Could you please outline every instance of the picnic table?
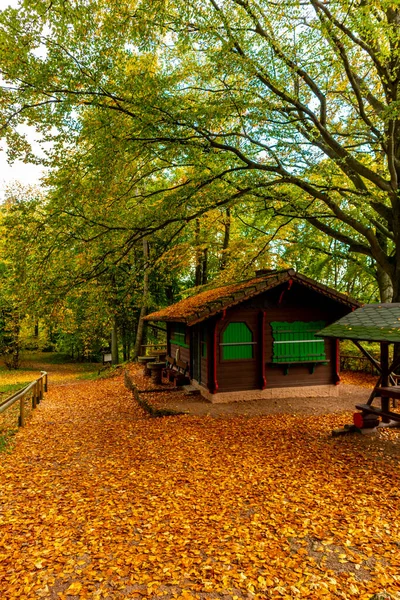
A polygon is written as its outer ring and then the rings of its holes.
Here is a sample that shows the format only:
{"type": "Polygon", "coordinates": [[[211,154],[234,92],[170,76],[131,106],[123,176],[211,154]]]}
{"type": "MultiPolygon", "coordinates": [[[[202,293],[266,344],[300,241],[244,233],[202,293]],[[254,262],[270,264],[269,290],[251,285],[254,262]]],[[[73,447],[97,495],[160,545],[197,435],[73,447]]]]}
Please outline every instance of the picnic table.
{"type": "MultiPolygon", "coordinates": [[[[357,309],[317,333],[320,336],[351,340],[378,372],[379,376],[366,404],[355,405],[359,412],[355,413],[353,418],[355,428],[359,429],[375,427],[381,418],[381,423],[400,422],[400,414],[392,410],[390,404],[392,400],[392,408],[397,408],[397,402],[400,398],[399,372],[400,368],[400,354],[394,344],[400,344],[400,303],[378,303],[369,304],[357,309]],[[360,342],[378,342],[380,346],[380,358],[378,361],[360,342]],[[380,398],[380,407],[373,404],[375,398],[380,398]],[[393,345],[392,352],[389,346],[393,345]]],[[[339,432],[347,433],[352,429],[347,426],[339,432]]]]}

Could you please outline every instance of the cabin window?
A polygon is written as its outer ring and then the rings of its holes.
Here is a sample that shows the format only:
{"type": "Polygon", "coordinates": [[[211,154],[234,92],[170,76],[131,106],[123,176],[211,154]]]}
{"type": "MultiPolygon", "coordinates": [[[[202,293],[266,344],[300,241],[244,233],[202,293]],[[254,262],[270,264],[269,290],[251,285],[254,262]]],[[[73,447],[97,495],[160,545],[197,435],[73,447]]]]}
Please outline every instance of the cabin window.
{"type": "Polygon", "coordinates": [[[223,332],[221,347],[222,347],[222,359],[225,360],[252,359],[254,355],[253,346],[254,348],[253,334],[245,322],[231,322],[223,332]]]}
{"type": "Polygon", "coordinates": [[[174,344],[183,347],[187,348],[190,347],[186,343],[186,326],[187,325],[178,323],[173,326],[172,338],[170,341],[174,344]]]}
{"type": "Polygon", "coordinates": [[[307,322],[296,321],[291,323],[285,322],[271,322],[273,338],[273,354],[272,363],[320,362],[326,360],[324,339],[315,335],[321,329],[327,324],[323,321],[307,322]]]}

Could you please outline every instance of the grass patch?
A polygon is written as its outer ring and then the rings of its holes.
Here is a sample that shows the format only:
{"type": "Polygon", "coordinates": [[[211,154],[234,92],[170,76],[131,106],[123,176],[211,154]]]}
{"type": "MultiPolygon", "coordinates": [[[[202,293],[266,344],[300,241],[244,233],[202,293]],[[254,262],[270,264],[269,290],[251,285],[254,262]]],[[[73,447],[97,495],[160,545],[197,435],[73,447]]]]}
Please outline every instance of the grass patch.
{"type": "Polygon", "coordinates": [[[78,380],[89,380],[108,379],[120,375],[125,367],[126,363],[122,363],[114,366],[106,367],[97,365],[93,365],[96,367],[96,371],[82,373],[77,375],[76,378],[78,380]]]}
{"type": "Polygon", "coordinates": [[[17,382],[19,383],[1,384],[0,385],[0,394],[8,394],[21,390],[27,386],[27,382],[17,382]]]}
{"type": "Polygon", "coordinates": [[[11,452],[14,444],[14,437],[18,430],[12,429],[8,430],[0,433],[0,453],[7,453],[11,452]]]}
{"type": "Polygon", "coordinates": [[[48,353],[36,351],[25,351],[21,357],[21,368],[17,370],[9,370],[4,366],[0,364],[0,390],[4,389],[13,391],[19,388],[13,386],[18,386],[22,387],[38,378],[41,371],[47,371],[49,376],[49,385],[54,384],[64,383],[78,379],[86,375],[90,378],[96,378],[100,365],[97,363],[79,363],[68,358],[65,354],[55,353],[48,353]]]}
{"type": "Polygon", "coordinates": [[[100,378],[101,377],[97,370],[96,372],[91,372],[81,373],[76,376],[76,380],[95,380],[100,378]]]}

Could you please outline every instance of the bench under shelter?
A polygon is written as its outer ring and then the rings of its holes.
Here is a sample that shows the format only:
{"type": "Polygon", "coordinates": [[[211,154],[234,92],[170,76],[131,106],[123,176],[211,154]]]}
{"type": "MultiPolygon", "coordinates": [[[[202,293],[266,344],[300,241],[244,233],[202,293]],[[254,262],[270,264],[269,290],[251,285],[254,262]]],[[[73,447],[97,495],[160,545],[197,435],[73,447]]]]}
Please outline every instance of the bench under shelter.
{"type": "Polygon", "coordinates": [[[375,427],[381,418],[383,423],[400,422],[400,414],[391,410],[390,403],[395,407],[400,396],[399,374],[400,368],[400,354],[395,346],[400,343],[400,303],[377,303],[373,304],[367,304],[349,313],[330,325],[319,331],[318,335],[328,338],[351,340],[358,349],[373,365],[379,373],[379,377],[372,391],[366,404],[355,405],[358,410],[354,415],[354,426],[358,429],[375,427]],[[380,346],[380,360],[377,360],[360,342],[377,342],[380,346]],[[375,398],[380,398],[380,406],[373,405],[375,398]]]}

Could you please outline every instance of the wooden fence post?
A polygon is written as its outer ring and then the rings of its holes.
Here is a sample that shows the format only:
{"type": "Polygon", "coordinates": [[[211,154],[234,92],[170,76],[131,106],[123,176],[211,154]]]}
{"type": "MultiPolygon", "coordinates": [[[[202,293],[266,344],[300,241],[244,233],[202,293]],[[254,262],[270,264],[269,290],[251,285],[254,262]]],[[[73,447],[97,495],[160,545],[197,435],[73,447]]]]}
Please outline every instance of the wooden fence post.
{"type": "Polygon", "coordinates": [[[19,410],[18,423],[19,427],[25,426],[26,420],[26,413],[25,398],[27,402],[31,400],[33,410],[36,407],[44,397],[44,392],[47,388],[47,373],[42,371],[42,376],[38,379],[32,382],[21,390],[17,391],[8,398],[0,403],[0,415],[4,412],[19,400],[20,404],[19,410]]]}
{"type": "Polygon", "coordinates": [[[25,397],[23,395],[20,399],[20,406],[19,423],[19,427],[23,427],[25,424],[25,408],[24,401],[25,397]]]}

